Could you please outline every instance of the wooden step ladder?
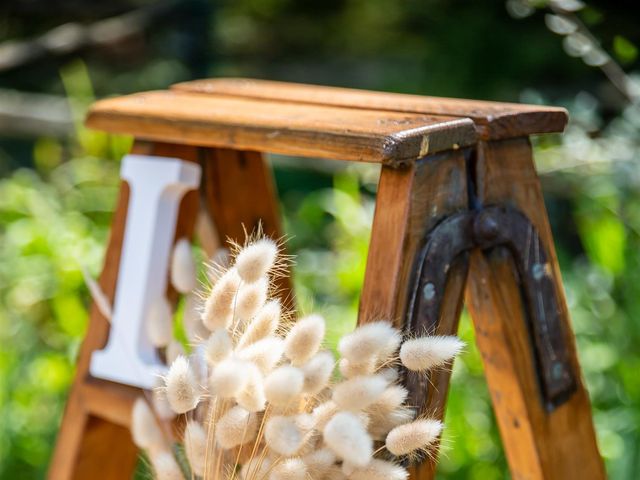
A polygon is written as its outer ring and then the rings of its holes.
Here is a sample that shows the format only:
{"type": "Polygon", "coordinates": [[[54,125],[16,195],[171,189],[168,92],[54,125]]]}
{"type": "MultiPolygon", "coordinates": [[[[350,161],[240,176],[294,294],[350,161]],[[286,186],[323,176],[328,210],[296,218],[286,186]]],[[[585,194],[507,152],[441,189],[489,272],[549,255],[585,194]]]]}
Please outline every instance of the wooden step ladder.
{"type": "MultiPolygon", "coordinates": [[[[552,237],[528,137],[532,134],[563,131],[567,118],[565,111],[557,108],[395,94],[245,79],[211,79],[177,84],[167,91],[154,91],[99,101],[92,107],[87,120],[88,127],[135,137],[133,153],[173,157],[200,164],[203,173],[200,191],[187,193],[180,206],[175,238],[191,237],[199,210],[204,212],[222,238],[244,239],[242,224],[251,229],[261,221],[267,235],[282,235],[273,180],[261,152],[381,164],[381,169],[366,274],[361,296],[359,323],[382,318],[394,319],[402,329],[424,329],[437,334],[455,334],[464,298],[470,311],[512,477],[516,479],[601,479],[606,477],[595,438],[588,396],[581,376],[552,237]]],[[[49,473],[50,479],[129,479],[139,455],[128,432],[131,405],[140,390],[89,376],[90,354],[104,347],[109,334],[109,324],[94,305],[49,473]]],[[[100,284],[109,299],[114,296],[129,195],[128,184],[122,182],[100,284]]],[[[450,373],[440,370],[427,379],[408,376],[405,381],[421,409],[443,417],[450,373]]],[[[433,458],[412,470],[412,479],[434,478],[433,458]]]]}

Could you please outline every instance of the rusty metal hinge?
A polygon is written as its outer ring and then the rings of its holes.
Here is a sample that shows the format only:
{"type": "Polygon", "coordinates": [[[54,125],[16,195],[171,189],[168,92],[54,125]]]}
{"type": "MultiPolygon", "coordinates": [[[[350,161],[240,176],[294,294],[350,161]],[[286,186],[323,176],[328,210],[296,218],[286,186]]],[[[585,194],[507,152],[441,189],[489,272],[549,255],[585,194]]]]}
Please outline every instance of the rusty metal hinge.
{"type": "MultiPolygon", "coordinates": [[[[537,372],[542,400],[546,409],[551,411],[564,402],[575,391],[576,385],[575,373],[569,355],[553,273],[549,266],[547,253],[534,226],[524,214],[513,207],[501,206],[483,206],[474,210],[464,211],[447,217],[429,232],[417,259],[414,287],[410,295],[405,326],[411,332],[434,332],[439,319],[449,268],[457,258],[476,248],[487,251],[497,248],[506,248],[512,257],[518,274],[528,322],[528,329],[537,372]]],[[[405,380],[413,405],[423,405],[429,387],[429,379],[424,376],[405,371],[405,380]]]]}

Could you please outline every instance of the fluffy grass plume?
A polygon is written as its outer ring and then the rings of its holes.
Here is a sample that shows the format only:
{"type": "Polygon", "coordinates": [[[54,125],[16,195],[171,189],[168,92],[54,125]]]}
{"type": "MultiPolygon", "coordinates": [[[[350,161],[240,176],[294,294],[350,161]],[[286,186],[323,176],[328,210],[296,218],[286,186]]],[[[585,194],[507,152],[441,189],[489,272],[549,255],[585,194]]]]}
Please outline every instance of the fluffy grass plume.
{"type": "Polygon", "coordinates": [[[206,468],[207,440],[207,433],[203,426],[196,421],[191,420],[187,422],[183,438],[184,438],[184,442],[185,452],[191,468],[196,475],[203,476],[206,468]]]}
{"type": "Polygon", "coordinates": [[[386,440],[386,447],[388,451],[397,456],[408,455],[427,448],[437,440],[442,430],[442,424],[439,420],[429,419],[420,419],[396,427],[388,433],[386,440]]]}
{"type": "Polygon", "coordinates": [[[403,365],[410,370],[415,371],[423,371],[442,366],[451,361],[460,352],[464,345],[460,339],[454,336],[429,336],[411,339],[404,342],[400,350],[400,359],[403,365]]]}
{"type": "Polygon", "coordinates": [[[261,238],[241,250],[236,257],[236,267],[241,278],[248,283],[252,283],[257,281],[268,274],[275,264],[278,256],[278,247],[275,241],[268,238],[261,238]]]}
{"type": "Polygon", "coordinates": [[[224,449],[230,449],[247,442],[253,439],[257,432],[258,424],[255,415],[240,406],[235,406],[230,409],[221,417],[216,426],[216,440],[218,445],[224,449]]]}
{"type": "Polygon", "coordinates": [[[152,345],[158,348],[165,347],[170,343],[173,337],[173,320],[171,308],[166,298],[161,297],[153,301],[149,309],[148,316],[146,320],[146,324],[148,335],[152,345]]]}
{"type": "Polygon", "coordinates": [[[165,381],[166,383],[166,394],[169,404],[174,411],[179,414],[185,413],[195,408],[200,398],[198,385],[194,374],[189,365],[187,359],[183,356],[179,356],[171,365],[165,381]]]}
{"type": "Polygon", "coordinates": [[[193,258],[189,241],[185,238],[181,238],[175,243],[171,259],[170,276],[171,283],[178,292],[186,294],[195,289],[197,285],[196,268],[193,258]]]}
{"type": "MultiPolygon", "coordinates": [[[[136,402],[132,420],[132,433],[137,444],[147,452],[157,478],[186,479],[170,449],[157,420],[168,421],[175,415],[183,415],[185,422],[181,440],[191,473],[206,480],[308,480],[312,479],[405,480],[409,475],[400,460],[418,457],[437,442],[442,426],[438,419],[422,418],[416,420],[417,410],[407,404],[408,392],[402,385],[399,370],[402,366],[427,374],[430,369],[448,364],[461,349],[462,343],[454,337],[420,337],[402,342],[401,332],[386,320],[363,325],[341,339],[338,346],[339,358],[323,348],[326,326],[322,316],[311,314],[298,319],[274,296],[273,276],[284,272],[278,244],[268,239],[258,238],[236,248],[228,263],[214,267],[208,276],[213,283],[196,318],[193,293],[188,296],[189,307],[184,320],[191,352],[187,358],[180,345],[165,332],[156,335],[157,346],[167,347],[166,358],[173,361],[161,387],[154,394],[154,414],[147,403],[136,402]],[[342,375],[335,375],[336,362],[342,375]]],[[[183,291],[188,287],[187,276],[194,276],[187,266],[187,244],[182,243],[174,249],[172,282],[180,284],[183,291]]],[[[170,309],[164,315],[171,318],[170,309]]]]}
{"type": "Polygon", "coordinates": [[[161,450],[165,443],[165,438],[148,403],[142,398],[138,398],[134,403],[132,414],[132,422],[131,431],[133,439],[135,445],[142,449],[149,450],[161,450]]]}
{"type": "Polygon", "coordinates": [[[202,318],[203,323],[209,330],[213,330],[217,328],[227,328],[233,319],[233,313],[236,295],[241,283],[241,280],[236,270],[232,268],[222,275],[213,287],[205,303],[202,318]]]}
{"type": "Polygon", "coordinates": [[[325,320],[319,315],[311,315],[301,319],[293,325],[285,339],[285,346],[284,353],[293,365],[299,366],[307,361],[318,352],[325,335],[325,320]]]}
{"type": "Polygon", "coordinates": [[[349,412],[338,412],[329,421],[324,428],[323,433],[323,439],[326,444],[333,452],[337,456],[346,462],[357,467],[364,467],[368,465],[372,457],[373,451],[373,442],[360,418],[354,414],[349,412]]]}

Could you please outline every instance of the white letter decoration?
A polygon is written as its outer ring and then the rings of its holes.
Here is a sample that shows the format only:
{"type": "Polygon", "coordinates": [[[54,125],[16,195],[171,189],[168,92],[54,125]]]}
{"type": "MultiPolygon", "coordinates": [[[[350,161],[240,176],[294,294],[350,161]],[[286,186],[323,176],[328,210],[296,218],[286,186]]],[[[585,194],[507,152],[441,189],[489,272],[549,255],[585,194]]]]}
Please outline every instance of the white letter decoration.
{"type": "Polygon", "coordinates": [[[108,343],[104,350],[94,352],[91,359],[90,372],[94,377],[148,389],[153,388],[157,381],[157,376],[165,372],[166,368],[148,337],[146,323],[151,305],[164,299],[167,287],[168,269],[180,201],[187,191],[198,188],[201,172],[199,165],[172,158],[137,155],[127,155],[122,160],[121,177],[129,183],[130,193],[110,333],[108,343]]]}

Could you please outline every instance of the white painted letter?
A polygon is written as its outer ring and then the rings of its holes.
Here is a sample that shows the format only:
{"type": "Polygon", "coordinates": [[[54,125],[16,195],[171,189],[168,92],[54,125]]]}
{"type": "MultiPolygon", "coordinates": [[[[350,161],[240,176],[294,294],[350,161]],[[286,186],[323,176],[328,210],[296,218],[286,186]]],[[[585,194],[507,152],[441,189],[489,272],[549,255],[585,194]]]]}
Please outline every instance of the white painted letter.
{"type": "Polygon", "coordinates": [[[95,377],[149,389],[155,385],[157,375],[164,373],[166,369],[148,338],[145,322],[152,304],[163,299],[166,293],[169,261],[180,201],[186,192],[199,187],[201,170],[199,165],[172,158],[132,155],[128,155],[122,160],[121,177],[129,183],[130,193],[110,333],[108,343],[104,350],[94,352],[91,361],[90,372],[95,377]]]}

